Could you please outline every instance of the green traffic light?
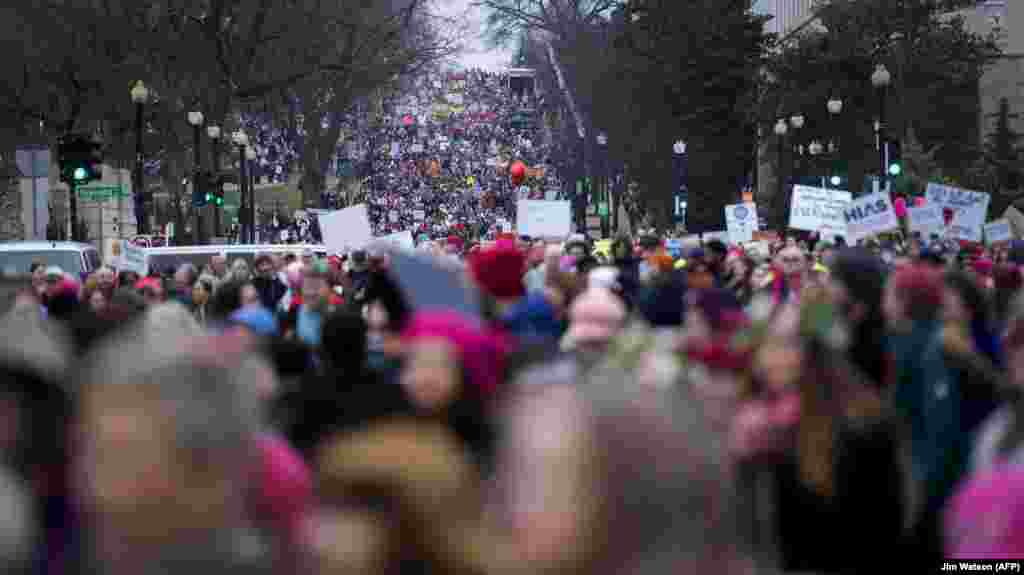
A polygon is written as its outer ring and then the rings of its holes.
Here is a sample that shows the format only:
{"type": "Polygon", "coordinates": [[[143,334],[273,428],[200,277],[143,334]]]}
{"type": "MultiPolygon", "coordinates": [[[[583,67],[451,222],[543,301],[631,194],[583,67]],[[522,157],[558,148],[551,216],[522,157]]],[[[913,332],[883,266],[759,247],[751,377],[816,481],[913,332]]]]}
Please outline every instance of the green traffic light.
{"type": "Polygon", "coordinates": [[[892,176],[899,176],[902,171],[901,165],[897,163],[889,165],[889,174],[892,176]]]}
{"type": "Polygon", "coordinates": [[[76,181],[82,181],[88,179],[88,174],[86,170],[81,167],[77,167],[73,172],[73,179],[76,181]]]}
{"type": "Polygon", "coordinates": [[[208,193],[207,193],[205,197],[205,201],[209,203],[212,199],[212,194],[208,193]]]}

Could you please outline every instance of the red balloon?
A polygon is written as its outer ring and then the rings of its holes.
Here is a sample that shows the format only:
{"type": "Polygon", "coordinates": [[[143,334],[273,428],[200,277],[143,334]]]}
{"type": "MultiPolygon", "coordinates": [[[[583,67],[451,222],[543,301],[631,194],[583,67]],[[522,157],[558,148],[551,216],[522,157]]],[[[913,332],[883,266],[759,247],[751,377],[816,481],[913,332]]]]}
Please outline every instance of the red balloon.
{"type": "Polygon", "coordinates": [[[902,197],[897,197],[894,203],[894,207],[895,213],[898,218],[905,218],[907,214],[907,209],[906,200],[902,197]]]}
{"type": "Polygon", "coordinates": [[[922,207],[926,204],[925,199],[923,196],[919,196],[914,198],[914,206],[917,207],[922,207]]]}
{"type": "Polygon", "coordinates": [[[510,168],[510,173],[511,179],[514,185],[520,185],[525,178],[526,172],[526,165],[520,161],[515,161],[510,168]]]}

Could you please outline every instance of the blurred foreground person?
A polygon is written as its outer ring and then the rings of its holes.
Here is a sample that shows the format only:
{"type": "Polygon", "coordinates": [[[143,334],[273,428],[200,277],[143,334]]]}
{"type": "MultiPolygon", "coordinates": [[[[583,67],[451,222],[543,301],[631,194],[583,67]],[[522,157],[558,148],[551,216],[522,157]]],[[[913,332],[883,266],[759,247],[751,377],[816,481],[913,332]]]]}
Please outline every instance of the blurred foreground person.
{"type": "Polygon", "coordinates": [[[531,386],[511,404],[499,467],[499,486],[493,507],[484,506],[480,484],[453,437],[427,423],[383,423],[359,434],[341,437],[329,445],[319,460],[321,495],[327,503],[317,539],[322,560],[320,574],[369,573],[612,575],[670,575],[705,572],[728,574],[754,573],[754,566],[740,547],[727,466],[721,459],[720,441],[709,431],[697,406],[681,396],[641,387],[625,372],[609,369],[584,385],[531,386]]]}
{"type": "Polygon", "coordinates": [[[191,320],[186,309],[176,306],[167,309],[162,330],[153,330],[151,321],[144,322],[89,355],[80,370],[80,449],[76,467],[88,540],[81,572],[101,574],[262,573],[271,565],[274,534],[254,530],[248,512],[247,492],[255,487],[252,475],[261,463],[254,439],[259,424],[258,407],[240,366],[246,349],[244,340],[230,337],[188,337],[193,327],[178,321],[182,315],[191,320]]]}

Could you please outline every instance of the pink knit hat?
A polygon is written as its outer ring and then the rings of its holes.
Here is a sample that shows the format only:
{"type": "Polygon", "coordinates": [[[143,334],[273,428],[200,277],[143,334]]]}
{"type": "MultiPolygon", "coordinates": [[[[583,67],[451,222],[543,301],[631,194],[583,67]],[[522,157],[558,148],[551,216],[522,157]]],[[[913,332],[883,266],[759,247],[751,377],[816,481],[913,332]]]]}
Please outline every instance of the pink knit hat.
{"type": "Polygon", "coordinates": [[[1002,465],[972,477],[961,486],[948,505],[946,520],[946,556],[955,559],[992,559],[1016,557],[1024,557],[1024,469],[1008,465],[1002,465]]]}
{"type": "Polygon", "coordinates": [[[589,288],[573,302],[569,312],[570,324],[567,336],[572,342],[600,342],[607,341],[614,337],[623,326],[627,316],[626,308],[621,300],[611,290],[604,288],[589,288]]]}
{"type": "Polygon", "coordinates": [[[469,383],[477,387],[482,395],[488,395],[496,390],[500,383],[504,367],[504,358],[507,347],[506,342],[499,334],[486,332],[483,328],[472,320],[457,312],[446,310],[418,311],[400,335],[403,342],[411,342],[421,339],[435,338],[447,340],[457,351],[458,358],[467,376],[469,383]]]}

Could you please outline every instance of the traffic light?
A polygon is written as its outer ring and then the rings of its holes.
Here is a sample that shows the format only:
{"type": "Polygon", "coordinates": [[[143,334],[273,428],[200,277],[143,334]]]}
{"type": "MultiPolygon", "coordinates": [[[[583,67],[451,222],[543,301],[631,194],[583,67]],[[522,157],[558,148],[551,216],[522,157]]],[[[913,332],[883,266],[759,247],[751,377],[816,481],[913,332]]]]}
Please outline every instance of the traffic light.
{"type": "Polygon", "coordinates": [[[223,207],[224,203],[224,193],[223,186],[225,182],[223,177],[213,173],[206,174],[208,184],[207,185],[207,202],[216,207],[223,207]]]}
{"type": "Polygon", "coordinates": [[[60,172],[60,180],[71,185],[83,185],[94,180],[102,179],[103,148],[101,143],[93,140],[89,136],[78,134],[70,134],[60,138],[58,145],[58,161],[60,172]]]}
{"type": "Polygon", "coordinates": [[[901,146],[899,141],[891,141],[887,143],[887,173],[889,177],[895,178],[901,176],[903,173],[901,146]]]}
{"type": "Polygon", "coordinates": [[[192,203],[193,207],[200,208],[206,206],[208,201],[208,194],[202,190],[202,187],[200,183],[203,178],[199,177],[196,177],[193,182],[192,199],[192,203]]]}

